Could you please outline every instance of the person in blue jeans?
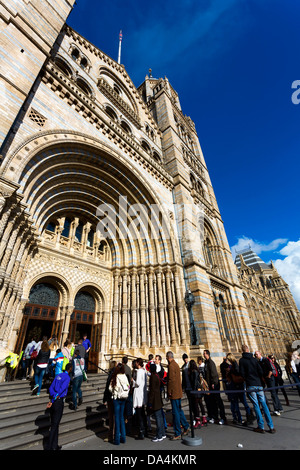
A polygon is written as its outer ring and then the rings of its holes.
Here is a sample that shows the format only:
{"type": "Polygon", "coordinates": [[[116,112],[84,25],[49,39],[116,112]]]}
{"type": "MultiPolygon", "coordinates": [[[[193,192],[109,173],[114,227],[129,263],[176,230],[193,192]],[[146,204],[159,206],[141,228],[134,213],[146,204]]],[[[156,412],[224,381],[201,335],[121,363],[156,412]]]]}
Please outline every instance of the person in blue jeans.
{"type": "Polygon", "coordinates": [[[177,440],[181,439],[181,423],[183,427],[182,435],[187,435],[189,431],[189,425],[186,419],[183,411],[181,407],[182,390],[181,381],[181,375],[179,365],[175,362],[173,353],[170,351],[166,353],[166,358],[168,362],[168,373],[167,390],[168,396],[171,401],[173,420],[174,436],[171,437],[170,440],[177,440]]]}
{"type": "Polygon", "coordinates": [[[262,370],[258,362],[249,351],[249,347],[246,345],[242,345],[242,357],[239,361],[239,370],[240,374],[245,380],[247,393],[250,400],[253,405],[257,421],[257,428],[253,428],[255,432],[264,433],[264,420],[260,408],[261,405],[270,433],[276,433],[271,416],[265,397],[262,381],[262,370]]]}
{"type": "Polygon", "coordinates": [[[109,386],[109,390],[112,394],[114,410],[114,422],[115,426],[114,431],[114,437],[113,444],[118,445],[126,442],[126,431],[124,413],[126,400],[127,400],[130,388],[129,382],[125,372],[124,364],[119,363],[115,369],[112,375],[111,382],[109,386]]]}
{"type": "Polygon", "coordinates": [[[72,362],[73,377],[72,382],[72,396],[73,408],[76,412],[77,408],[77,394],[79,399],[78,403],[79,407],[82,403],[82,392],[81,387],[83,380],[83,372],[85,363],[84,359],[80,357],[80,352],[77,348],[75,350],[72,362]]]}

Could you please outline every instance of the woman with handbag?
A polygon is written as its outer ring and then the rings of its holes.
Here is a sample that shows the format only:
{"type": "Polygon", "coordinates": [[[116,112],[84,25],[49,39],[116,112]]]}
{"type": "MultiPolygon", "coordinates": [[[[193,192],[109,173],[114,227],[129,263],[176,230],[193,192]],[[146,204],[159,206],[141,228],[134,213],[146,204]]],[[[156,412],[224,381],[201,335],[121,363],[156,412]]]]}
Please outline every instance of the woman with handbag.
{"type": "Polygon", "coordinates": [[[113,401],[114,409],[114,422],[115,426],[114,433],[114,439],[113,444],[118,445],[126,442],[126,431],[124,414],[125,404],[129,394],[130,386],[128,379],[125,373],[125,369],[123,364],[119,363],[116,367],[112,375],[112,378],[109,387],[109,391],[111,392],[113,401]]]}
{"type": "Polygon", "coordinates": [[[84,368],[85,362],[83,358],[81,358],[79,349],[75,349],[72,362],[72,368],[73,372],[72,373],[73,377],[72,382],[72,396],[73,408],[75,412],[77,409],[77,393],[79,398],[78,403],[79,407],[82,403],[82,393],[81,386],[84,379],[84,373],[85,375],[84,368]]]}

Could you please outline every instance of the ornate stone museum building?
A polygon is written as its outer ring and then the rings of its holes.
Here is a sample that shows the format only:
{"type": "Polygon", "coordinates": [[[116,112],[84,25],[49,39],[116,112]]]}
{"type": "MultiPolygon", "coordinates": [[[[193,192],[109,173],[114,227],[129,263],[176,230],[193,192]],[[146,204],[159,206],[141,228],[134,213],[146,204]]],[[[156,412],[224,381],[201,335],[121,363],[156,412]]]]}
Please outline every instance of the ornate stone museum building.
{"type": "Polygon", "coordinates": [[[282,357],[293,341],[299,337],[299,313],[288,287],[272,265],[251,265],[247,256],[239,254],[235,264],[228,243],[223,223],[193,121],[182,111],[178,94],[166,78],[154,78],[150,71],[138,89],[132,82],[125,68],[96,47],[65,23],[75,0],[55,0],[39,2],[32,0],[7,0],[0,10],[1,34],[0,140],[1,150],[0,187],[0,349],[20,352],[30,337],[56,334],[62,344],[68,338],[75,342],[86,332],[92,343],[91,368],[106,367],[108,358],[119,353],[147,357],[149,352],[164,354],[171,349],[179,359],[184,351],[194,358],[206,347],[218,364],[226,351],[239,352],[242,343],[247,342],[252,350],[258,347],[266,353],[273,352],[282,357]]]}

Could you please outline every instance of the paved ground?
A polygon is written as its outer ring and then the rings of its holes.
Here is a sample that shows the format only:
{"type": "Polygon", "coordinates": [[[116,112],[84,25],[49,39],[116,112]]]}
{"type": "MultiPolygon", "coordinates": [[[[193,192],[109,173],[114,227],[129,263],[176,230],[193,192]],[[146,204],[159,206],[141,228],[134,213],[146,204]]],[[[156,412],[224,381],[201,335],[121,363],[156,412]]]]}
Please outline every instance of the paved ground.
{"type": "MultiPolygon", "coordinates": [[[[184,456],[191,453],[199,456],[204,450],[300,450],[300,398],[295,390],[289,389],[288,393],[290,401],[290,406],[284,405],[284,400],[281,394],[279,394],[283,405],[284,411],[280,416],[272,416],[275,428],[277,432],[274,435],[267,432],[260,434],[253,432],[253,428],[256,427],[256,422],[250,427],[244,427],[232,424],[228,401],[225,403],[226,413],[228,418],[229,424],[225,425],[210,424],[206,427],[195,430],[194,434],[196,439],[202,438],[202,444],[195,446],[188,445],[182,441],[171,442],[168,438],[161,442],[155,444],[151,440],[152,436],[141,441],[136,440],[131,437],[126,437],[126,443],[119,446],[104,442],[104,435],[98,436],[96,435],[85,440],[75,442],[64,446],[62,450],[80,450],[82,451],[93,450],[101,451],[99,455],[101,460],[112,452],[119,460],[122,455],[127,455],[137,456],[146,463],[155,464],[154,460],[150,462],[145,459],[155,459],[151,457],[153,451],[159,452],[175,455],[179,453],[184,456]]],[[[167,432],[169,438],[173,433],[171,427],[167,432]]],[[[115,464],[123,462],[116,461],[115,464]]]]}

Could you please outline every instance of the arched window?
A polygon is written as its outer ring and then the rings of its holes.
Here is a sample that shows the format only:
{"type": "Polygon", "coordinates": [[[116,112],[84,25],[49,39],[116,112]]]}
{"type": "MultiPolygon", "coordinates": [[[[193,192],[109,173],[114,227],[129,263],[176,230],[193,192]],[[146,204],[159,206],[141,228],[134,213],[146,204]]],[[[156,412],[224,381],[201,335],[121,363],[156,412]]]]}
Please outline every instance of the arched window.
{"type": "Polygon", "coordinates": [[[80,54],[78,49],[77,48],[73,48],[71,52],[71,57],[76,61],[79,57],[80,54]]]}
{"type": "Polygon", "coordinates": [[[56,288],[50,284],[46,283],[40,283],[33,286],[30,292],[29,297],[29,303],[34,304],[54,307],[58,307],[59,301],[59,294],[56,288]]]}
{"type": "Polygon", "coordinates": [[[116,121],[118,120],[117,115],[113,109],[111,107],[107,106],[106,105],[105,111],[106,109],[106,113],[110,116],[112,120],[116,121]]]}
{"type": "Polygon", "coordinates": [[[141,143],[143,149],[149,154],[151,154],[151,150],[149,145],[146,143],[148,142],[142,141],[142,145],[141,143]]]}
{"type": "Polygon", "coordinates": [[[158,162],[161,163],[161,159],[160,155],[156,152],[154,150],[153,154],[153,158],[158,162]]]}
{"type": "Polygon", "coordinates": [[[93,245],[95,231],[92,229],[91,229],[88,234],[87,239],[87,246],[92,247],[93,245]]]}
{"type": "Polygon", "coordinates": [[[121,124],[120,124],[122,128],[126,133],[130,134],[132,133],[130,128],[128,124],[124,121],[121,121],[121,124]]]}
{"type": "Polygon", "coordinates": [[[63,230],[61,234],[64,237],[68,238],[69,236],[71,221],[71,219],[70,218],[66,218],[65,221],[63,230]]]}
{"type": "Polygon", "coordinates": [[[75,233],[75,241],[77,241],[77,242],[81,243],[82,239],[83,230],[83,226],[82,222],[79,222],[79,223],[76,228],[75,233]]]}
{"type": "Polygon", "coordinates": [[[92,295],[89,293],[85,291],[82,291],[78,292],[75,298],[74,305],[74,309],[77,310],[91,312],[95,312],[95,301],[92,295]]]}
{"type": "Polygon", "coordinates": [[[79,77],[76,81],[77,86],[87,95],[90,97],[92,96],[92,90],[86,82],[80,78],[79,77]]]}
{"type": "Polygon", "coordinates": [[[209,265],[213,266],[213,261],[212,248],[210,240],[207,238],[205,241],[205,252],[206,264],[209,265]]]}
{"type": "Polygon", "coordinates": [[[84,57],[83,57],[80,62],[80,67],[84,69],[87,67],[88,63],[87,59],[84,57]]]}
{"type": "Polygon", "coordinates": [[[46,231],[47,230],[51,232],[55,232],[56,226],[55,222],[51,221],[50,221],[46,227],[46,231]]]}
{"type": "Polygon", "coordinates": [[[66,76],[70,78],[73,75],[72,70],[69,66],[65,61],[58,57],[54,59],[55,64],[66,76]]]}

